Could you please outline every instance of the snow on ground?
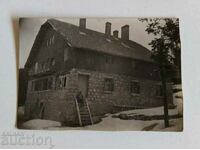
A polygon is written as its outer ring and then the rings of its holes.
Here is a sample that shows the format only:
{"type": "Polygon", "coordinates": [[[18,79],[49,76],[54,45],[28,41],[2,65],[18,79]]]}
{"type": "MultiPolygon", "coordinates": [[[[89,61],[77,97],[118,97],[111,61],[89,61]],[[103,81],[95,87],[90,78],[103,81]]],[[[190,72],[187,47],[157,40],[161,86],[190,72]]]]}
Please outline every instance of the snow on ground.
{"type": "Polygon", "coordinates": [[[174,86],[173,84],[173,89],[177,89],[182,90],[182,85],[180,84],[175,84],[174,86]]]}
{"type": "Polygon", "coordinates": [[[173,85],[173,90],[177,90],[177,92],[173,94],[173,101],[174,105],[178,106],[177,107],[177,109],[179,114],[183,115],[183,100],[182,85],[180,84],[175,84],[177,85],[173,85]]]}
{"type": "Polygon", "coordinates": [[[180,91],[178,92],[173,94],[173,101],[174,105],[178,106],[177,107],[178,113],[179,114],[183,115],[183,96],[182,91],[180,91]]]}
{"type": "Polygon", "coordinates": [[[164,127],[164,123],[163,122],[160,124],[159,124],[156,126],[155,127],[153,130],[154,131],[182,131],[183,129],[183,118],[177,118],[179,119],[174,119],[170,120],[170,127],[166,128],[164,127]]]}
{"type": "Polygon", "coordinates": [[[23,124],[23,128],[28,129],[44,129],[50,127],[61,127],[61,123],[59,122],[48,120],[34,119],[32,120],[30,120],[24,123],[23,124]]]}
{"type": "MultiPolygon", "coordinates": [[[[145,115],[149,116],[156,115],[163,115],[164,113],[164,107],[153,107],[155,108],[144,109],[140,109],[125,111],[117,113],[116,114],[116,115],[121,114],[125,114],[123,113],[128,114],[132,114],[132,113],[145,115]]],[[[169,109],[169,115],[174,115],[178,113],[178,110],[176,109],[169,109]]]]}
{"type": "Polygon", "coordinates": [[[18,116],[24,116],[24,106],[19,106],[17,110],[18,116]]]}
{"type": "MultiPolygon", "coordinates": [[[[157,108],[145,109],[140,109],[125,111],[119,113],[113,114],[107,114],[105,118],[102,118],[102,120],[100,123],[83,127],[61,127],[57,128],[57,127],[48,128],[48,129],[57,130],[75,130],[73,129],[80,130],[93,130],[112,131],[134,131],[139,130],[140,132],[144,128],[151,125],[156,123],[157,124],[155,127],[155,131],[161,130],[174,131],[180,130],[176,125],[176,123],[180,123],[181,122],[181,118],[177,119],[172,119],[170,120],[170,124],[175,125],[175,127],[167,129],[164,129],[164,120],[153,120],[149,121],[135,120],[122,120],[118,118],[112,118],[112,115],[123,114],[135,114],[154,115],[159,115],[163,114],[163,107],[155,107],[157,108]]],[[[177,114],[177,110],[175,109],[170,109],[169,112],[170,116],[171,115],[177,114]]]]}

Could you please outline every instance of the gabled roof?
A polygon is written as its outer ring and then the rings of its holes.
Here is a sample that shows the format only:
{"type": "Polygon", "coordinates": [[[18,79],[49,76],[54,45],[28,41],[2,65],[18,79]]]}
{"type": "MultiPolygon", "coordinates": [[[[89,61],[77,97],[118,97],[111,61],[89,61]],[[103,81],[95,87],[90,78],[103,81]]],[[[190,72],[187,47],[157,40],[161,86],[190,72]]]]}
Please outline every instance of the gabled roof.
{"type": "Polygon", "coordinates": [[[152,63],[151,57],[150,59],[151,54],[149,50],[141,45],[135,42],[130,40],[128,41],[124,41],[119,38],[114,38],[113,36],[109,36],[103,33],[102,33],[88,29],[84,29],[77,27],[79,26],[74,25],[64,22],[53,19],[48,19],[47,22],[48,23],[52,26],[52,28],[63,36],[71,47],[88,49],[101,52],[119,56],[132,58],[147,61],[151,61],[152,63]]]}
{"type": "MultiPolygon", "coordinates": [[[[121,40],[123,39],[112,37],[114,36],[109,36],[103,33],[88,29],[82,29],[75,25],[57,20],[53,19],[48,19],[42,26],[50,25],[49,26],[58,33],[63,36],[63,37],[67,42],[69,46],[76,48],[85,49],[89,49],[91,50],[109,54],[125,57],[141,60],[150,62],[154,62],[153,61],[150,57],[151,56],[151,52],[146,48],[139,44],[135,42],[130,40],[126,41],[121,40]]],[[[26,63],[24,67],[30,67],[31,64],[38,52],[38,48],[40,45],[43,36],[45,31],[41,30],[41,27],[40,30],[36,37],[35,41],[32,48],[26,63]]]]}

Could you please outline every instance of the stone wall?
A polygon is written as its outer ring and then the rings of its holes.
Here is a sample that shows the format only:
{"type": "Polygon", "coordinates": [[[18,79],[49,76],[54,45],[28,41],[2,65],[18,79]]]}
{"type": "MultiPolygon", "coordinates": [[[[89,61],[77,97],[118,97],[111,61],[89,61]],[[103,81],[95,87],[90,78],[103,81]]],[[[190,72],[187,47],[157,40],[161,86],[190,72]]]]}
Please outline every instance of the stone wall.
{"type": "MultiPolygon", "coordinates": [[[[94,71],[82,70],[78,70],[74,69],[74,73],[87,74],[89,75],[88,98],[87,99],[90,106],[91,111],[94,116],[103,114],[108,113],[113,111],[113,106],[134,106],[138,107],[139,106],[144,108],[149,107],[159,106],[163,104],[163,97],[156,96],[156,85],[161,84],[160,81],[156,81],[143,79],[136,78],[129,76],[119,75],[115,74],[99,73],[94,71]],[[113,78],[114,82],[114,91],[112,92],[105,92],[104,89],[104,79],[108,77],[113,78]],[[136,81],[135,80],[139,82],[140,84],[140,94],[131,94],[130,88],[130,84],[132,80],[136,81]]],[[[171,84],[167,83],[167,91],[168,101],[172,103],[172,91],[171,84]]],[[[78,80],[73,80],[76,81],[78,80]]]]}
{"type": "MultiPolygon", "coordinates": [[[[31,81],[29,81],[29,88],[27,94],[27,100],[25,106],[25,116],[27,120],[37,118],[41,118],[41,115],[39,115],[40,108],[39,105],[40,103],[44,103],[44,114],[43,119],[46,119],[58,121],[72,126],[78,124],[77,113],[76,109],[75,108],[74,93],[77,93],[77,88],[75,80],[77,75],[72,72],[72,73],[67,74],[66,76],[68,76],[67,85],[66,87],[60,88],[56,87],[56,83],[53,84],[54,86],[52,90],[40,91],[30,91],[30,87],[31,81]]],[[[56,81],[57,75],[54,75],[54,81],[56,81]]]]}
{"type": "MultiPolygon", "coordinates": [[[[55,86],[53,90],[37,92],[28,92],[27,96],[26,107],[26,114],[28,119],[33,118],[38,118],[37,113],[38,106],[37,101],[45,103],[44,119],[54,120],[63,122],[69,125],[73,125],[78,123],[77,113],[73,96],[75,96],[78,90],[78,74],[85,74],[89,75],[88,95],[87,99],[91,112],[92,116],[100,116],[107,113],[112,113],[115,106],[132,106],[149,107],[158,106],[162,105],[163,101],[162,97],[156,96],[155,86],[161,82],[157,81],[134,78],[130,76],[126,76],[114,74],[100,73],[93,71],[84,70],[76,69],[72,69],[67,75],[67,82],[66,87],[59,89],[58,90],[55,86]],[[113,78],[114,82],[114,91],[109,93],[104,91],[104,79],[105,77],[113,78]],[[132,80],[137,80],[140,84],[140,94],[135,95],[131,93],[130,88],[130,84],[132,80]]],[[[172,91],[171,86],[169,83],[167,86],[168,100],[172,102],[172,91]]],[[[59,75],[55,75],[55,79],[56,77],[59,75]]]]}

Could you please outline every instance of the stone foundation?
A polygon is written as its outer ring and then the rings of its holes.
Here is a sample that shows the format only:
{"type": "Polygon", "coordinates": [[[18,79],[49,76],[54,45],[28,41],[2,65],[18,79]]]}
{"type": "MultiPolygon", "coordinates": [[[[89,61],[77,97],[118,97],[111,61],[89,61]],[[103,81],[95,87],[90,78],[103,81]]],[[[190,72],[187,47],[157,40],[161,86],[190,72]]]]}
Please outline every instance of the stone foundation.
{"type": "MultiPolygon", "coordinates": [[[[144,108],[149,107],[159,106],[163,104],[163,98],[156,96],[155,86],[160,83],[160,81],[156,81],[136,78],[129,76],[122,75],[101,73],[93,71],[84,70],[76,69],[72,69],[67,75],[67,82],[66,87],[60,89],[56,88],[55,83],[53,89],[48,91],[32,92],[28,91],[27,96],[26,106],[25,113],[27,119],[36,118],[42,117],[38,115],[39,107],[39,103],[44,102],[44,111],[43,118],[51,120],[59,121],[70,126],[74,126],[78,124],[78,120],[77,115],[75,104],[73,96],[75,96],[78,90],[78,74],[85,74],[89,75],[88,94],[87,100],[91,111],[92,116],[99,116],[103,115],[107,113],[112,113],[115,106],[131,106],[144,108]],[[107,77],[112,78],[114,82],[114,88],[113,92],[104,92],[104,78],[107,77]],[[130,84],[132,80],[137,80],[140,85],[140,94],[131,94],[130,88],[130,84]]],[[[172,91],[171,84],[167,84],[167,89],[168,101],[172,103],[172,91]]]]}

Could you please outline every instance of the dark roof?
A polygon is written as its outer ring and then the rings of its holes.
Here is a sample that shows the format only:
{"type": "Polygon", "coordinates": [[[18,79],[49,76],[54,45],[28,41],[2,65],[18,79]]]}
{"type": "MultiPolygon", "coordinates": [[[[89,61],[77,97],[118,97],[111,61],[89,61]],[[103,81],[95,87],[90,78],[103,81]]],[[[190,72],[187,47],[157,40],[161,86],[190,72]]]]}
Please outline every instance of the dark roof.
{"type": "Polygon", "coordinates": [[[103,33],[102,33],[88,29],[84,29],[77,27],[79,26],[74,25],[64,22],[53,19],[48,19],[47,21],[52,27],[52,28],[63,36],[71,47],[81,48],[88,49],[101,52],[110,54],[115,55],[132,58],[147,61],[152,61],[150,57],[151,55],[150,51],[146,48],[139,44],[135,42],[130,40],[126,41],[124,41],[119,38],[114,38],[113,36],[109,36],[103,33]]]}

